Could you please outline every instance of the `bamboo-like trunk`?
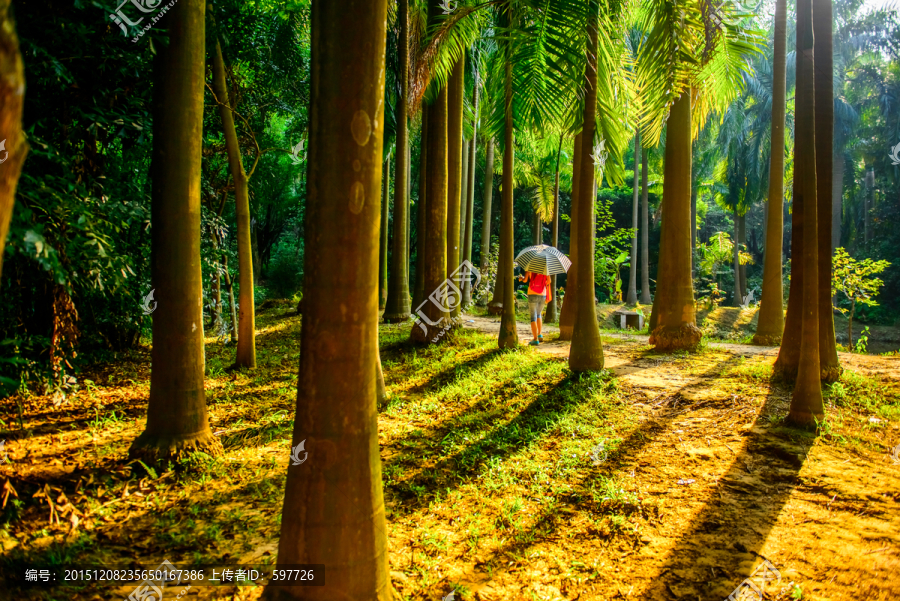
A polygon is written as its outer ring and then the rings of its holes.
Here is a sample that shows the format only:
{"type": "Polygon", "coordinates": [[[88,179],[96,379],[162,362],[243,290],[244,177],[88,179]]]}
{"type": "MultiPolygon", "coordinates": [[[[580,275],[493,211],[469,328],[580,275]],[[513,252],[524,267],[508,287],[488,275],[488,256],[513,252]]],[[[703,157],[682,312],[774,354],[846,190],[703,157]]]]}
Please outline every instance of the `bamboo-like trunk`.
{"type": "Polygon", "coordinates": [[[240,367],[256,368],[255,332],[254,269],[254,259],[258,260],[258,255],[252,254],[256,249],[251,247],[249,192],[249,180],[243,165],[227,87],[224,63],[221,47],[217,37],[213,65],[213,87],[218,104],[224,132],[229,165],[235,188],[235,204],[237,227],[239,303],[239,333],[235,365],[240,367]]]}
{"type": "Polygon", "coordinates": [[[652,299],[650,294],[649,271],[649,210],[648,187],[648,150],[643,148],[641,161],[642,163],[642,198],[641,243],[642,248],[641,257],[641,305],[648,305],[652,303],[652,299]]]}
{"type": "Polygon", "coordinates": [[[690,201],[691,185],[691,91],[688,87],[673,104],[667,124],[664,177],[663,223],[661,235],[659,265],[657,274],[657,290],[651,320],[651,331],[650,344],[663,351],[694,348],[700,341],[702,334],[695,324],[695,312],[691,271],[690,201]]]}
{"type": "Polygon", "coordinates": [[[833,248],[831,243],[832,233],[832,206],[834,118],[832,0],[813,0],[813,18],[815,76],[815,114],[817,229],[819,356],[821,379],[829,384],[838,381],[842,371],[837,353],[831,293],[833,248]]]}
{"type": "Polygon", "coordinates": [[[460,251],[459,249],[460,262],[465,260],[466,223],[468,215],[468,178],[469,156],[469,141],[464,139],[462,145],[461,177],[460,196],[460,251]]]}
{"type": "MultiPolygon", "coordinates": [[[[570,268],[566,275],[565,295],[559,317],[559,340],[571,340],[573,335],[576,309],[578,302],[577,293],[578,237],[578,231],[570,222],[570,233],[569,256],[571,263],[570,268]]],[[[583,132],[579,132],[574,139],[572,184],[570,217],[576,214],[579,200],[578,192],[580,183],[583,132]]]]}
{"type": "Polygon", "coordinates": [[[231,344],[236,344],[238,339],[238,325],[237,308],[235,300],[233,283],[228,270],[228,257],[227,252],[224,253],[223,266],[224,275],[228,292],[231,317],[230,340],[231,344]]]}
{"type": "Polygon", "coordinates": [[[867,243],[870,241],[870,213],[874,204],[874,167],[870,165],[866,165],[865,184],[864,211],[864,242],[867,243]]]}
{"type": "MultiPolygon", "coordinates": [[[[464,80],[465,61],[461,57],[456,63],[447,86],[448,100],[447,135],[447,160],[448,180],[447,203],[447,252],[445,277],[449,278],[460,266],[461,229],[462,167],[464,100],[465,85],[464,80]]],[[[461,311],[462,295],[452,291],[448,296],[447,301],[451,318],[457,318],[461,311]]]]}
{"type": "Polygon", "coordinates": [[[636,305],[638,301],[637,294],[637,273],[638,251],[638,234],[639,178],[639,161],[641,141],[640,140],[640,130],[638,129],[635,134],[633,186],[632,225],[634,231],[632,237],[632,244],[629,268],[629,284],[626,299],[627,305],[636,305]]]}
{"type": "Polygon", "coordinates": [[[577,268],[578,286],[574,325],[569,357],[569,368],[574,372],[598,371],[604,368],[604,357],[596,311],[594,292],[594,206],[596,195],[594,184],[594,164],[591,153],[596,130],[597,90],[597,66],[599,3],[594,3],[588,27],[588,45],[581,153],[577,209],[573,211],[573,227],[577,232],[577,254],[579,261],[577,268]]]}
{"type": "Polygon", "coordinates": [[[383,168],[382,187],[379,241],[379,267],[378,288],[379,310],[385,309],[387,300],[388,290],[388,237],[390,200],[389,196],[390,192],[389,186],[390,176],[390,154],[384,161],[383,168]]]}
{"type": "Polygon", "coordinates": [[[205,0],[180,0],[167,15],[169,45],[159,45],[154,61],[153,116],[153,144],[151,158],[151,281],[157,295],[158,309],[153,313],[150,387],[146,428],[129,448],[130,458],[139,458],[149,465],[175,461],[197,450],[216,456],[223,452],[221,444],[209,428],[204,385],[205,357],[203,331],[200,225],[201,218],[200,175],[202,141],[205,39],[205,0]]]}
{"type": "Polygon", "coordinates": [[[482,273],[486,271],[490,254],[492,214],[492,193],[494,169],[494,149],[493,138],[487,137],[485,147],[485,169],[483,189],[482,224],[482,231],[480,251],[480,261],[482,273]]]}
{"type": "Polygon", "coordinates": [[[408,26],[408,0],[398,0],[397,17],[399,25],[398,71],[405,76],[400,77],[400,97],[397,104],[397,125],[395,170],[394,177],[394,202],[393,211],[394,231],[391,243],[391,263],[388,284],[388,293],[383,318],[386,323],[406,322],[410,315],[409,272],[409,229],[410,163],[408,127],[408,73],[409,69],[408,26]]]}
{"type": "Polygon", "coordinates": [[[693,275],[695,268],[695,257],[697,246],[696,242],[697,220],[697,210],[696,212],[698,190],[696,182],[692,181],[691,188],[691,256],[692,266],[691,270],[693,275]]]}
{"type": "Polygon", "coordinates": [[[2,272],[4,249],[12,216],[17,185],[29,148],[22,130],[22,121],[25,85],[24,67],[14,23],[11,12],[11,0],[0,0],[0,135],[6,143],[5,149],[0,156],[1,165],[0,170],[0,272],[2,272]]]}
{"type": "Polygon", "coordinates": [[[740,245],[739,244],[740,234],[738,209],[736,204],[733,211],[734,215],[733,258],[734,287],[733,285],[733,307],[740,307],[742,301],[741,278],[739,256],[740,245]]]}
{"type": "MultiPolygon", "coordinates": [[[[473,123],[473,135],[470,146],[468,176],[466,195],[466,211],[464,243],[464,259],[472,263],[473,259],[472,255],[473,237],[474,207],[474,192],[476,156],[476,141],[477,123],[473,123]]],[[[471,302],[472,298],[472,287],[473,281],[469,278],[465,279],[463,291],[463,302],[464,306],[468,306],[471,302]]],[[[477,112],[478,95],[476,86],[475,94],[476,116],[477,112]]]]}
{"type": "Polygon", "coordinates": [[[783,238],[784,232],[783,201],[786,89],[786,26],[787,0],[776,0],[774,30],[774,49],[770,166],[766,219],[766,231],[763,280],[757,328],[752,344],[775,346],[781,342],[784,326],[783,289],[783,238]]]}
{"type": "Polygon", "coordinates": [[[304,299],[297,405],[291,445],[304,463],[288,465],[278,551],[278,566],[324,563],[316,576],[328,584],[324,587],[268,586],[264,599],[365,599],[388,601],[391,595],[376,406],[376,387],[378,354],[377,293],[378,238],[383,147],[386,0],[372,0],[360,11],[358,3],[342,0],[312,0],[311,94],[306,239],[316,241],[305,249],[304,271],[311,284],[304,299]]]}
{"type": "MultiPolygon", "coordinates": [[[[744,213],[739,216],[739,227],[738,231],[739,237],[739,246],[743,248],[748,248],[746,234],[746,213],[744,213]]],[[[747,286],[746,269],[745,265],[739,265],[740,287],[742,298],[748,294],[747,286]]]]}
{"type": "Polygon", "coordinates": [[[819,295],[818,230],[816,138],[817,132],[815,116],[816,107],[812,4],[811,0],[797,0],[797,69],[795,133],[794,203],[803,206],[803,243],[799,258],[803,264],[803,281],[798,293],[802,293],[801,329],[797,375],[788,416],[790,422],[811,427],[825,415],[820,380],[819,335],[819,295]]]}
{"type": "Polygon", "coordinates": [[[843,181],[845,169],[845,162],[843,153],[839,148],[835,148],[833,156],[832,204],[832,237],[831,242],[832,250],[841,247],[842,212],[843,188],[843,181]]]}

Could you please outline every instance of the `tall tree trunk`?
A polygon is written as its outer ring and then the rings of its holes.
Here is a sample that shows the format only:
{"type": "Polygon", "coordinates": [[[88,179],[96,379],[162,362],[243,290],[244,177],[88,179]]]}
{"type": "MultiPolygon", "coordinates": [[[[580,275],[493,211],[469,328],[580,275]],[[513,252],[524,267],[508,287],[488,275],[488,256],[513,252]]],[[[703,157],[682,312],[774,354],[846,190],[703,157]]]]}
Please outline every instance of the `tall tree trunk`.
{"type": "Polygon", "coordinates": [[[493,139],[489,137],[486,140],[486,145],[485,156],[486,156],[483,188],[482,225],[482,231],[480,251],[480,261],[482,273],[487,270],[489,256],[490,256],[492,212],[492,193],[494,169],[494,146],[493,139]]]}
{"type": "Polygon", "coordinates": [[[409,319],[410,311],[409,276],[409,229],[410,163],[408,132],[408,83],[409,61],[408,8],[409,0],[398,0],[398,22],[400,26],[398,56],[398,71],[402,74],[400,84],[400,97],[397,104],[397,117],[396,154],[394,180],[394,204],[393,209],[394,233],[391,243],[392,254],[388,285],[388,293],[383,320],[389,323],[405,322],[409,319]]]}
{"type": "MultiPolygon", "coordinates": [[[[420,319],[411,331],[411,340],[420,343],[434,342],[443,331],[449,316],[443,284],[447,277],[448,183],[448,86],[444,86],[429,109],[428,120],[428,147],[427,206],[424,245],[424,293],[423,297],[425,320],[420,319]]],[[[429,7],[429,14],[432,19],[439,9],[433,3],[429,7]]],[[[415,312],[421,308],[416,305],[415,312]]]]}
{"type": "Polygon", "coordinates": [[[542,222],[540,216],[539,209],[536,209],[534,213],[533,228],[533,235],[534,245],[538,245],[542,244],[542,222]]]}
{"type": "Polygon", "coordinates": [[[640,130],[638,129],[635,134],[634,168],[633,179],[633,192],[632,225],[634,231],[632,237],[632,244],[629,271],[629,284],[626,299],[627,305],[636,305],[638,301],[637,296],[637,273],[638,251],[638,231],[639,183],[639,174],[640,138],[640,130]]]}
{"type": "MultiPolygon", "coordinates": [[[[505,118],[503,168],[501,198],[501,237],[500,250],[502,270],[498,270],[497,281],[503,283],[503,288],[501,320],[498,344],[500,348],[513,348],[518,346],[518,339],[516,319],[516,305],[513,280],[514,262],[513,253],[514,249],[513,230],[514,147],[512,80],[512,50],[508,42],[503,49],[505,66],[505,118]]],[[[513,24],[512,4],[508,2],[502,10],[508,27],[513,24]]]]}
{"type": "Polygon", "coordinates": [[[233,281],[228,270],[228,256],[227,252],[223,252],[223,268],[226,285],[228,291],[231,317],[230,340],[231,344],[236,344],[238,339],[238,324],[237,309],[235,301],[233,281]]]}
{"type": "Polygon", "coordinates": [[[25,85],[24,68],[11,11],[11,0],[0,0],[0,139],[6,142],[5,149],[0,157],[4,167],[0,167],[0,273],[2,269],[5,244],[13,211],[14,202],[17,185],[29,147],[22,131],[22,120],[25,85]]]}
{"type": "Polygon", "coordinates": [[[462,173],[460,191],[460,251],[459,249],[460,262],[465,261],[465,246],[466,226],[468,207],[468,177],[469,155],[469,141],[464,139],[462,145],[462,156],[461,169],[462,173]]]}
{"type": "Polygon", "coordinates": [[[153,464],[174,461],[194,451],[220,456],[222,447],[209,428],[204,385],[205,356],[203,332],[201,255],[200,250],[200,180],[205,62],[205,0],[180,0],[166,17],[170,43],[158,45],[154,63],[153,114],[153,144],[151,158],[151,286],[158,291],[158,310],[154,312],[152,326],[151,377],[146,429],[131,445],[129,456],[153,464]]]}
{"type": "Polygon", "coordinates": [[[864,213],[864,242],[867,243],[870,241],[870,233],[871,229],[870,222],[870,213],[874,204],[874,167],[871,165],[866,165],[865,182],[864,213]]]}
{"type": "Polygon", "coordinates": [[[845,167],[845,163],[843,153],[840,149],[836,147],[833,153],[832,208],[832,224],[831,245],[834,250],[841,246],[842,209],[843,189],[843,182],[845,167]]]}
{"type": "Polygon", "coordinates": [[[815,93],[816,192],[817,203],[818,283],[819,360],[822,380],[829,383],[837,382],[842,372],[837,353],[831,294],[833,248],[831,243],[832,233],[832,185],[834,122],[832,0],[813,0],[813,18],[815,77],[814,89],[815,93]]]}
{"type": "MultiPolygon", "coordinates": [[[[465,60],[461,57],[456,63],[447,86],[448,95],[447,148],[448,189],[447,196],[447,252],[445,277],[449,279],[461,264],[460,249],[462,242],[460,234],[462,186],[462,161],[464,106],[464,94],[465,90],[464,77],[465,60]]],[[[447,300],[451,318],[457,318],[460,313],[462,299],[461,290],[458,296],[456,293],[449,294],[447,300]]]]}
{"type": "MultiPolygon", "coordinates": [[[[564,136],[560,134],[555,173],[554,196],[553,214],[551,224],[551,246],[558,249],[559,239],[558,233],[559,227],[559,198],[560,170],[561,148],[564,136]]],[[[558,318],[557,303],[557,274],[551,275],[551,287],[552,295],[551,300],[547,305],[545,320],[548,324],[556,322],[558,318]]]]}
{"type": "Polygon", "coordinates": [[[388,231],[389,227],[390,189],[389,183],[390,179],[390,153],[385,160],[383,166],[383,170],[382,185],[383,189],[382,194],[379,239],[379,273],[378,284],[379,292],[378,296],[379,304],[379,310],[385,309],[387,300],[388,290],[388,231]]]}
{"type": "Polygon", "coordinates": [[[786,24],[787,0],[776,0],[775,13],[773,82],[770,163],[770,173],[766,219],[766,233],[763,281],[757,329],[752,344],[772,346],[780,344],[784,328],[783,289],[783,200],[786,88],[786,24]]]}
{"type": "Polygon", "coordinates": [[[223,126],[230,170],[235,187],[235,200],[239,270],[239,333],[235,365],[240,367],[256,368],[255,334],[254,261],[258,256],[254,256],[251,247],[249,192],[249,180],[243,165],[227,87],[224,63],[220,44],[217,37],[213,66],[213,85],[223,126]]]}
{"type": "MultiPolygon", "coordinates": [[[[746,213],[740,215],[738,223],[739,225],[738,233],[739,237],[739,248],[747,248],[746,229],[746,213]]],[[[747,288],[746,269],[745,265],[739,265],[740,287],[742,297],[747,296],[748,292],[747,288]]]]}
{"type": "Polygon", "coordinates": [[[577,231],[578,258],[577,275],[579,282],[573,333],[569,357],[569,368],[575,372],[598,371],[604,368],[604,358],[594,299],[594,205],[596,193],[593,187],[594,164],[591,153],[596,130],[597,90],[597,65],[599,2],[593,2],[588,25],[588,44],[585,93],[578,198],[578,205],[573,214],[573,226],[577,231]]]}
{"type": "MultiPolygon", "coordinates": [[[[474,204],[474,191],[476,158],[477,118],[473,124],[473,135],[470,146],[468,176],[466,195],[466,212],[464,241],[464,257],[466,261],[473,262],[472,252],[473,242],[474,204]]],[[[468,278],[464,281],[463,298],[463,302],[464,306],[468,306],[471,302],[472,298],[472,281],[468,278]]],[[[476,85],[475,94],[475,114],[477,117],[478,92],[476,85]]]]}
{"type": "Polygon", "coordinates": [[[417,309],[425,299],[425,250],[427,219],[426,221],[427,208],[428,164],[427,160],[428,146],[428,123],[429,107],[423,104],[421,109],[422,119],[420,138],[420,162],[419,195],[417,211],[417,224],[415,284],[412,307],[417,309]]]}
{"type": "MultiPolygon", "coordinates": [[[[801,251],[797,257],[803,264],[803,283],[797,292],[803,295],[799,359],[796,381],[788,417],[791,422],[811,427],[825,415],[820,381],[819,334],[820,304],[819,300],[818,223],[816,140],[817,130],[816,124],[815,63],[813,43],[813,21],[811,0],[797,0],[797,81],[796,90],[794,202],[803,206],[803,233],[801,251]]],[[[829,90],[831,81],[829,70],[829,90]]]]}
{"type": "Polygon", "coordinates": [[[386,0],[371,1],[364,12],[347,0],[312,0],[311,98],[306,239],[317,241],[306,248],[303,269],[315,287],[305,296],[297,404],[291,448],[305,442],[305,463],[288,466],[277,565],[321,563],[325,587],[268,587],[266,599],[391,599],[376,407],[376,385],[378,353],[377,299],[378,231],[383,143],[386,0]]]}
{"type": "Polygon", "coordinates": [[[690,199],[691,187],[691,90],[687,87],[672,106],[667,125],[664,176],[663,225],[661,234],[659,267],[657,273],[657,291],[651,323],[652,333],[649,342],[659,350],[668,351],[695,347],[700,341],[702,335],[695,323],[695,312],[691,271],[690,199]]]}
{"type": "Polygon", "coordinates": [[[740,249],[739,240],[740,236],[739,229],[739,219],[737,206],[736,204],[733,211],[734,215],[733,258],[734,285],[733,287],[733,307],[740,307],[742,300],[741,280],[739,256],[740,249]]]}
{"type": "MultiPolygon", "coordinates": [[[[577,288],[578,247],[577,240],[579,232],[570,220],[569,258],[572,264],[566,276],[565,295],[559,318],[559,340],[572,340],[574,330],[575,316],[578,299],[576,294],[577,288]]],[[[576,134],[574,139],[573,162],[573,168],[570,217],[576,215],[579,198],[580,175],[581,171],[583,131],[576,134]]]]}
{"type": "Polygon", "coordinates": [[[641,158],[642,166],[642,183],[641,181],[642,193],[641,244],[642,248],[641,259],[641,305],[648,305],[652,303],[652,299],[650,294],[649,271],[649,210],[648,187],[648,153],[647,149],[643,149],[641,158]]]}
{"type": "Polygon", "coordinates": [[[691,189],[691,249],[692,271],[692,275],[694,272],[695,257],[697,246],[696,234],[697,230],[697,200],[698,190],[696,182],[692,182],[691,189]]]}

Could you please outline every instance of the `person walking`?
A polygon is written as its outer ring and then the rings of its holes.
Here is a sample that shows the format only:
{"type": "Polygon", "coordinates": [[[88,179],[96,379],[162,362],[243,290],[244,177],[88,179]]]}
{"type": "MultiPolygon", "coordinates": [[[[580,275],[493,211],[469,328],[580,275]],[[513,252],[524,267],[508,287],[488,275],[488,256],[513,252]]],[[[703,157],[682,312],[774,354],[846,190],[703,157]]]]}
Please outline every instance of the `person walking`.
{"type": "Polygon", "coordinates": [[[528,301],[532,333],[534,338],[528,345],[537,346],[543,341],[542,332],[542,319],[541,315],[546,302],[552,301],[552,293],[550,284],[551,280],[549,276],[526,271],[524,275],[519,277],[520,281],[528,283],[528,301]]]}

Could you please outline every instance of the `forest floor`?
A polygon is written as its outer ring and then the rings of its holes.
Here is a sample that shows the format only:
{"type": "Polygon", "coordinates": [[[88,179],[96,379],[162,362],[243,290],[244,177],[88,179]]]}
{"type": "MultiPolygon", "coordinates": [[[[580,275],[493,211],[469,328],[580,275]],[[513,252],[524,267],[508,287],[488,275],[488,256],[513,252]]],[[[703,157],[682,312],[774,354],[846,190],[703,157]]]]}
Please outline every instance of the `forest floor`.
{"type": "MultiPolygon", "coordinates": [[[[655,354],[644,336],[603,332],[606,372],[577,378],[566,368],[567,346],[548,325],[545,345],[501,351],[496,348],[497,318],[469,315],[443,344],[425,349],[407,344],[411,325],[381,325],[382,359],[390,401],[378,419],[392,578],[398,599],[442,599],[455,589],[457,599],[725,599],[766,557],[780,572],[781,582],[769,585],[767,599],[896,599],[900,590],[900,358],[840,354],[846,370],[840,382],[826,389],[827,419],[816,434],[783,425],[791,392],[771,379],[775,349],[707,342],[697,353],[655,354]]],[[[3,500],[0,570],[7,573],[28,564],[155,567],[165,558],[173,563],[269,563],[275,560],[296,393],[300,316],[275,308],[258,314],[258,369],[228,372],[235,348],[207,339],[207,394],[211,425],[226,450],[224,457],[192,456],[186,469],[149,474],[126,459],[129,444],[144,428],[150,368],[148,348],[80,375],[77,391],[60,404],[47,395],[0,400],[8,462],[0,464],[3,500]]],[[[134,587],[32,588],[16,594],[21,599],[124,599],[134,587]]],[[[192,587],[181,599],[257,599],[261,589],[192,587]]],[[[519,320],[520,344],[530,339],[527,321],[519,320]]]]}

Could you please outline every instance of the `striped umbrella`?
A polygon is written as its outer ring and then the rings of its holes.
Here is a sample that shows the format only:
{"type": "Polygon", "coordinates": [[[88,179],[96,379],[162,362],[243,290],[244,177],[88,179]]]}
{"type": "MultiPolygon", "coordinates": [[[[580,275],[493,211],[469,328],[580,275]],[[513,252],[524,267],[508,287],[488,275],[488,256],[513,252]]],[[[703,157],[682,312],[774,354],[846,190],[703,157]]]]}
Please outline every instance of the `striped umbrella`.
{"type": "Polygon", "coordinates": [[[537,245],[526,248],[519,253],[515,260],[518,265],[525,270],[538,274],[549,275],[559,274],[567,272],[571,265],[570,259],[563,253],[554,247],[546,245],[537,245]]]}

